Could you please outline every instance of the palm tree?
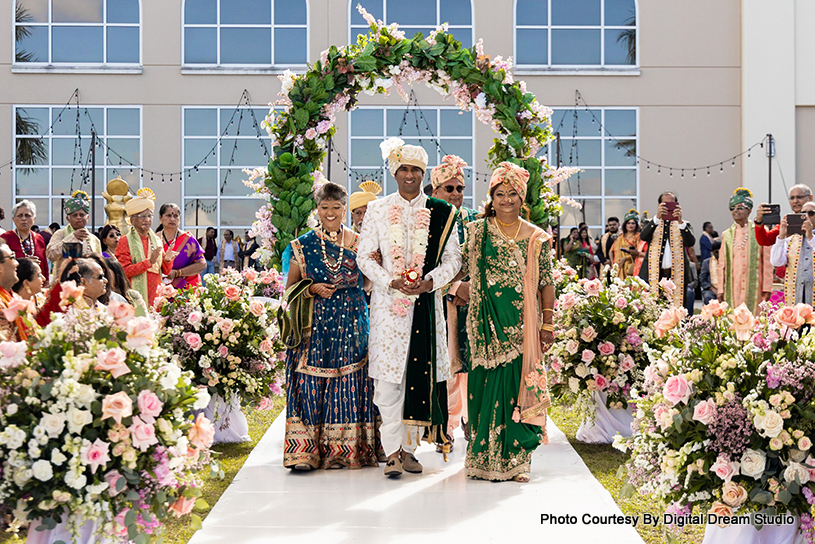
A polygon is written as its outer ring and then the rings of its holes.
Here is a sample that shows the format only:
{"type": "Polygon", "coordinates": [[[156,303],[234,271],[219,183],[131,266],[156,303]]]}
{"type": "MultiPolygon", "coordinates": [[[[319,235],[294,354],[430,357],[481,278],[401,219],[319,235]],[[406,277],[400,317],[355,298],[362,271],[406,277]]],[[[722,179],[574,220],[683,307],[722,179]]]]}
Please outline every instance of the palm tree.
{"type": "MultiPolygon", "coordinates": [[[[29,166],[47,163],[48,156],[45,144],[40,138],[18,138],[16,142],[16,164],[29,166]]],[[[30,28],[22,24],[34,20],[28,10],[18,2],[15,7],[15,42],[18,43],[32,34],[30,28]]],[[[40,127],[36,120],[27,115],[24,109],[18,108],[15,112],[15,120],[16,126],[15,135],[38,135],[40,127]]],[[[17,47],[14,60],[19,63],[37,61],[33,54],[17,47]]],[[[22,168],[22,174],[30,174],[30,169],[22,168]]]]}
{"type": "Polygon", "coordinates": [[[624,24],[631,27],[621,32],[617,39],[617,43],[623,43],[627,50],[626,60],[629,65],[636,65],[636,39],[635,16],[631,15],[625,22],[624,24]]]}

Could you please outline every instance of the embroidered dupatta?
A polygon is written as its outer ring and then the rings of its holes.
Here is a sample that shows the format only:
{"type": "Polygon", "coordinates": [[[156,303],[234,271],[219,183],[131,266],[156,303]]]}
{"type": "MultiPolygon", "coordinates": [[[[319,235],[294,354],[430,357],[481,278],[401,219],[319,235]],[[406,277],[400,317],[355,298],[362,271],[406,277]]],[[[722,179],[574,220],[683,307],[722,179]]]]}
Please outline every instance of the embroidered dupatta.
{"type": "MultiPolygon", "coordinates": [[[[162,255],[146,272],[130,278],[133,289],[139,292],[145,300],[148,300],[148,290],[147,273],[153,273],[161,275],[161,269],[162,255]]],[[[135,228],[131,228],[127,235],[128,243],[132,261],[134,263],[141,262],[147,259],[143,247],[142,238],[138,233],[135,228]]],[[[162,243],[152,229],[148,230],[149,249],[158,248],[163,248],[162,243]]]]}
{"type": "MultiPolygon", "coordinates": [[[[786,269],[784,286],[785,304],[791,306],[796,304],[797,279],[798,273],[798,268],[802,246],[803,237],[798,234],[790,236],[787,250],[788,260],[786,269]]],[[[815,291],[813,291],[813,300],[807,301],[800,301],[811,305],[815,305],[815,291]]],[[[814,282],[815,280],[815,266],[813,269],[814,282]]]]}
{"type": "MultiPolygon", "coordinates": [[[[671,252],[672,270],[671,278],[676,286],[671,297],[672,306],[682,307],[685,290],[684,273],[684,246],[678,222],[669,220],[669,240],[671,252]]],[[[649,267],[648,271],[650,288],[653,292],[658,293],[659,289],[662,250],[664,246],[664,226],[660,225],[659,229],[655,228],[653,236],[648,248],[649,267]]]]}

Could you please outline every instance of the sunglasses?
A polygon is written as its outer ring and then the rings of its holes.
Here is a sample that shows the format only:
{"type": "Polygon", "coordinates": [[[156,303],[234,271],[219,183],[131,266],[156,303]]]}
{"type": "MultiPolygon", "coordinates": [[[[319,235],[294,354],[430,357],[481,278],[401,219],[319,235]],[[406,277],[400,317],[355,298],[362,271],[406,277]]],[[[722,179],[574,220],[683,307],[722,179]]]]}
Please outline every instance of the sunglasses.
{"type": "Polygon", "coordinates": [[[90,277],[86,277],[86,279],[95,279],[101,281],[105,280],[107,279],[105,275],[103,274],[96,276],[91,275],[90,277]]]}
{"type": "Polygon", "coordinates": [[[811,217],[815,216],[815,211],[812,210],[805,212],[807,215],[807,216],[811,217]]]}
{"type": "Polygon", "coordinates": [[[455,191],[459,193],[463,193],[464,187],[465,186],[450,186],[448,185],[443,187],[447,193],[452,193],[455,191]]]}

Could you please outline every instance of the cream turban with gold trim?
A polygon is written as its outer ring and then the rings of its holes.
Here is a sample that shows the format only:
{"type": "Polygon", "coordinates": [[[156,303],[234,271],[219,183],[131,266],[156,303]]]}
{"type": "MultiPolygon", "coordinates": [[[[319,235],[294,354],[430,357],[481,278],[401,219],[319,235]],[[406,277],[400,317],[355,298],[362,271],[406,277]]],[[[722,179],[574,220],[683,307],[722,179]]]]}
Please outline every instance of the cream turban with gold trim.
{"type": "Polygon", "coordinates": [[[138,190],[135,197],[129,200],[126,204],[126,209],[128,216],[136,215],[148,209],[153,213],[155,209],[155,195],[151,189],[147,188],[143,188],[138,190]]]}
{"type": "Polygon", "coordinates": [[[352,212],[356,209],[365,206],[372,201],[377,199],[377,196],[382,190],[381,186],[377,183],[369,180],[361,183],[360,186],[361,191],[354,192],[349,197],[349,207],[352,212]]]}
{"type": "Polygon", "coordinates": [[[423,171],[427,171],[428,157],[427,153],[422,147],[418,146],[405,144],[402,139],[395,137],[391,137],[380,144],[383,159],[387,159],[389,170],[393,176],[401,165],[411,165],[420,167],[423,171]]]}

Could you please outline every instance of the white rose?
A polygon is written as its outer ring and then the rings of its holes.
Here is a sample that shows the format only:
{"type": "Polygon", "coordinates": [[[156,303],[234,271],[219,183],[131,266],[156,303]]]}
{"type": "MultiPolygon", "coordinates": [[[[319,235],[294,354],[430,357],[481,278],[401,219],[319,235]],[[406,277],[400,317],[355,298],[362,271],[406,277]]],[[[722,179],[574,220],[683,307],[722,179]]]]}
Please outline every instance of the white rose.
{"type": "Polygon", "coordinates": [[[789,452],[790,456],[790,460],[799,463],[804,461],[807,455],[807,452],[796,448],[790,448],[789,452]]]}
{"type": "Polygon", "coordinates": [[[199,389],[197,393],[197,399],[193,406],[193,410],[201,410],[207,407],[211,399],[210,395],[206,389],[199,389]]]}
{"type": "Polygon", "coordinates": [[[81,404],[88,408],[98,396],[93,387],[85,384],[80,384],[77,391],[76,401],[81,404]]]}
{"type": "Polygon", "coordinates": [[[167,434],[172,432],[172,427],[168,421],[163,418],[161,418],[156,421],[156,426],[159,431],[163,434],[167,434]]]}
{"type": "Polygon", "coordinates": [[[15,471],[13,478],[14,481],[17,486],[22,487],[33,477],[33,471],[29,468],[23,467],[15,471]]]}
{"type": "Polygon", "coordinates": [[[51,452],[51,460],[52,464],[59,466],[67,460],[67,457],[60,452],[58,448],[53,448],[51,452]]]}
{"type": "Polygon", "coordinates": [[[73,434],[80,434],[84,426],[93,422],[93,416],[89,410],[80,410],[71,406],[67,414],[69,432],[73,434]]]}
{"type": "Polygon", "coordinates": [[[17,413],[18,409],[18,408],[17,404],[9,404],[6,408],[6,412],[7,416],[12,416],[17,413]]]}
{"type": "Polygon", "coordinates": [[[740,470],[741,474],[759,480],[764,471],[766,464],[766,454],[762,451],[747,449],[741,459],[741,463],[740,470]]]}
{"type": "Polygon", "coordinates": [[[98,495],[107,489],[110,485],[106,482],[101,482],[101,483],[90,485],[86,488],[87,492],[94,495],[98,495]]]}
{"type": "Polygon", "coordinates": [[[574,393],[578,393],[579,389],[579,381],[578,379],[574,377],[570,377],[569,380],[569,386],[570,390],[574,393]]]}
{"type": "Polygon", "coordinates": [[[80,489],[84,488],[87,482],[87,478],[81,473],[78,474],[73,471],[68,471],[65,476],[64,480],[67,485],[75,489],[80,489]]]}
{"type": "Polygon", "coordinates": [[[799,463],[791,462],[784,472],[784,477],[785,481],[790,482],[794,481],[797,477],[799,483],[803,485],[809,482],[810,478],[808,469],[803,465],[799,463]]]}
{"type": "Polygon", "coordinates": [[[177,388],[178,381],[181,376],[181,368],[174,364],[168,364],[161,367],[161,371],[163,375],[160,380],[161,386],[166,390],[171,390],[177,388]]]}
{"type": "Polygon", "coordinates": [[[584,378],[589,375],[589,371],[585,365],[581,363],[575,368],[575,372],[577,376],[581,378],[584,378]]]}
{"type": "Polygon", "coordinates": [[[50,438],[57,438],[62,432],[65,426],[65,413],[60,413],[58,414],[45,414],[40,423],[50,438]]]}
{"type": "Polygon", "coordinates": [[[0,433],[0,444],[5,444],[9,450],[14,450],[19,449],[24,444],[26,436],[24,432],[19,429],[16,425],[9,425],[3,433],[0,433]]]}
{"type": "Polygon", "coordinates": [[[50,462],[46,460],[39,460],[32,464],[32,470],[34,478],[44,482],[50,480],[53,476],[53,472],[52,467],[50,462]]]}
{"type": "Polygon", "coordinates": [[[754,420],[754,424],[761,436],[773,438],[778,436],[783,429],[784,421],[779,414],[771,410],[765,412],[763,417],[759,415],[755,416],[754,420]]]}

